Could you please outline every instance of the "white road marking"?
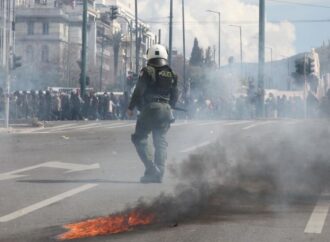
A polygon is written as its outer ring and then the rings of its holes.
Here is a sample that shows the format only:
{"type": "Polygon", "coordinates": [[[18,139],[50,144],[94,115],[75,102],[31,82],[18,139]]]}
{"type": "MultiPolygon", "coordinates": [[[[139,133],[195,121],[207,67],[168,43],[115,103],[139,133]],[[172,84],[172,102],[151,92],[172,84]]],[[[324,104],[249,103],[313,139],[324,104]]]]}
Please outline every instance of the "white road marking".
{"type": "Polygon", "coordinates": [[[44,131],[50,130],[54,131],[55,130],[59,130],[70,127],[77,125],[78,124],[73,123],[75,124],[69,123],[71,124],[66,124],[52,127],[48,127],[35,129],[31,132],[37,132],[41,130],[44,131]]]}
{"type": "Polygon", "coordinates": [[[104,129],[111,127],[119,126],[124,125],[129,123],[121,122],[117,122],[119,123],[115,123],[107,124],[101,127],[104,128],[106,128],[104,129]]]}
{"type": "Polygon", "coordinates": [[[70,124],[65,124],[51,127],[33,128],[27,129],[21,130],[23,131],[17,131],[20,133],[51,133],[62,132],[68,130],[76,129],[81,128],[82,130],[85,126],[86,128],[92,126],[99,125],[99,123],[83,124],[85,123],[68,123],[70,124]]]}
{"type": "Polygon", "coordinates": [[[196,126],[202,126],[215,125],[225,122],[222,120],[220,121],[215,121],[203,123],[196,124],[196,126]]]}
{"type": "Polygon", "coordinates": [[[86,184],[84,185],[79,187],[60,194],[50,198],[34,204],[27,207],[23,208],[4,216],[0,217],[0,222],[8,222],[28,214],[37,210],[45,207],[60,201],[66,198],[71,197],[77,194],[98,186],[98,184],[86,184]]]}
{"type": "Polygon", "coordinates": [[[89,165],[76,164],[72,163],[65,163],[57,161],[49,161],[51,162],[47,162],[32,166],[27,167],[9,172],[0,174],[0,181],[14,179],[20,177],[25,177],[28,175],[23,175],[17,174],[24,172],[32,170],[43,167],[49,168],[53,168],[62,169],[68,170],[67,173],[82,171],[95,169],[99,169],[100,165],[97,163],[89,165]]]}
{"type": "Polygon", "coordinates": [[[242,128],[242,130],[246,130],[251,129],[255,127],[261,126],[273,123],[273,121],[268,121],[266,122],[259,122],[255,124],[253,124],[249,126],[242,128]]]}
{"type": "Polygon", "coordinates": [[[304,233],[315,234],[321,234],[329,211],[330,203],[330,193],[322,193],[320,200],[319,200],[314,209],[306,226],[304,233]]]}
{"type": "Polygon", "coordinates": [[[208,145],[211,144],[211,141],[207,141],[205,142],[204,142],[200,144],[190,147],[181,151],[181,153],[188,153],[197,149],[208,145]]]}
{"type": "Polygon", "coordinates": [[[68,127],[58,130],[58,131],[62,131],[73,130],[86,129],[90,128],[94,126],[100,125],[100,123],[91,123],[89,124],[84,124],[80,125],[80,124],[76,126],[68,127]]]}
{"type": "Polygon", "coordinates": [[[192,124],[196,122],[187,121],[183,121],[181,122],[177,122],[173,124],[171,124],[171,127],[175,127],[185,125],[192,124]]]}
{"type": "Polygon", "coordinates": [[[253,122],[251,121],[237,121],[233,122],[224,124],[224,126],[231,126],[245,124],[253,122]]]}
{"type": "Polygon", "coordinates": [[[45,129],[60,129],[72,126],[79,125],[76,123],[68,123],[66,124],[60,125],[49,127],[45,127],[45,129]]]}
{"type": "Polygon", "coordinates": [[[135,123],[130,123],[132,124],[121,125],[117,126],[108,127],[105,129],[113,129],[126,127],[135,126],[135,123]]]}
{"type": "Polygon", "coordinates": [[[102,127],[102,123],[92,123],[92,124],[80,126],[79,127],[75,127],[74,129],[71,130],[83,130],[97,128],[102,127]]]}
{"type": "Polygon", "coordinates": [[[80,130],[97,129],[99,128],[108,129],[125,127],[134,125],[133,123],[131,124],[124,125],[123,126],[124,122],[117,122],[115,123],[108,124],[105,126],[104,127],[103,123],[96,123],[84,125],[78,125],[78,126],[61,129],[55,130],[43,131],[37,132],[40,133],[58,133],[70,131],[80,130]]]}

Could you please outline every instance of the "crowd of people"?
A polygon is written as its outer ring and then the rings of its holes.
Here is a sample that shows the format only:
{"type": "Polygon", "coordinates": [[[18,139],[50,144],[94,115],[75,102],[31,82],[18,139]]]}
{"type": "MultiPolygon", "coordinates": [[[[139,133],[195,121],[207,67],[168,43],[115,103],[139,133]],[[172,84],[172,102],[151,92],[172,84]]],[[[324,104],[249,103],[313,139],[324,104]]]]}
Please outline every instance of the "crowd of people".
{"type": "MultiPolygon", "coordinates": [[[[197,98],[190,100],[188,106],[190,117],[200,119],[237,119],[241,120],[246,119],[253,119],[257,117],[257,107],[256,100],[246,95],[240,95],[236,97],[232,96],[231,98],[220,98],[212,99],[202,95],[197,98]]],[[[264,99],[264,117],[272,119],[279,118],[295,118],[297,119],[305,117],[305,110],[306,108],[308,118],[330,117],[330,89],[328,95],[319,100],[310,92],[308,93],[306,103],[301,96],[291,96],[289,97],[285,95],[276,96],[270,92],[264,99]]]]}
{"type": "MultiPolygon", "coordinates": [[[[10,99],[10,118],[13,120],[36,118],[41,121],[62,120],[108,120],[127,119],[126,112],[129,102],[129,95],[127,92],[117,93],[112,93],[106,92],[102,93],[88,92],[86,96],[82,99],[77,91],[65,92],[55,92],[50,90],[44,91],[35,91],[17,91],[11,94],[10,99]]],[[[212,99],[201,95],[197,97],[190,97],[188,103],[179,102],[178,106],[187,109],[187,112],[176,112],[175,117],[180,118],[203,119],[252,119],[256,118],[256,104],[249,96],[245,95],[229,98],[222,98],[212,99]]],[[[303,118],[306,110],[308,118],[326,117],[330,117],[330,89],[326,96],[319,100],[311,93],[308,94],[306,103],[301,96],[286,97],[286,95],[276,96],[271,93],[265,97],[264,108],[264,116],[267,118],[303,118]]],[[[5,97],[3,92],[0,88],[0,117],[4,115],[5,97]]]]}
{"type": "MultiPolygon", "coordinates": [[[[44,91],[35,91],[17,91],[10,95],[10,117],[12,120],[36,118],[41,121],[62,120],[103,120],[126,119],[126,110],[128,106],[129,98],[128,94],[126,92],[118,94],[110,93],[107,92],[103,93],[88,92],[83,99],[82,99],[77,91],[65,92],[54,92],[50,90],[44,91]]],[[[4,94],[0,90],[0,113],[4,111],[4,94]]]]}

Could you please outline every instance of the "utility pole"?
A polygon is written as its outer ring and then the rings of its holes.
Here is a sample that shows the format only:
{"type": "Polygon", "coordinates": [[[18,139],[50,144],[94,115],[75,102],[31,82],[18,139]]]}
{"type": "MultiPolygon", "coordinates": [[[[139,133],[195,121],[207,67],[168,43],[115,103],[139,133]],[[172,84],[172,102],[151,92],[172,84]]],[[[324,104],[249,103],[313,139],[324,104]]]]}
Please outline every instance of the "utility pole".
{"type": "Polygon", "coordinates": [[[171,67],[172,59],[172,46],[173,30],[173,0],[170,0],[170,13],[169,30],[169,64],[171,67]]]}
{"type": "Polygon", "coordinates": [[[184,96],[183,98],[186,104],[187,92],[186,74],[186,48],[185,31],[185,4],[184,0],[182,0],[182,19],[183,27],[182,25],[183,33],[183,80],[184,92],[184,96]]]}
{"type": "Polygon", "coordinates": [[[5,103],[5,128],[9,128],[9,99],[8,92],[9,94],[8,85],[8,78],[9,80],[8,73],[8,65],[7,46],[7,21],[7,1],[4,1],[3,3],[2,22],[3,33],[2,40],[3,43],[2,64],[4,70],[5,76],[5,96],[6,94],[5,103]]]}
{"type": "Polygon", "coordinates": [[[10,71],[11,65],[10,65],[13,55],[11,47],[12,41],[11,43],[12,35],[12,28],[10,25],[8,28],[8,22],[10,22],[11,18],[11,14],[15,13],[14,12],[10,13],[11,12],[7,12],[8,8],[8,3],[9,5],[9,9],[13,9],[13,5],[11,5],[13,1],[4,0],[3,3],[3,57],[3,66],[5,74],[5,86],[6,84],[5,93],[5,128],[9,128],[10,102],[10,71]],[[7,44],[7,35],[9,31],[9,47],[7,44]]]}
{"type": "Polygon", "coordinates": [[[269,87],[270,89],[273,83],[272,80],[273,82],[273,48],[271,47],[264,47],[267,48],[270,50],[270,80],[271,82],[269,83],[269,87]]]}
{"type": "Polygon", "coordinates": [[[264,111],[264,75],[265,55],[265,0],[259,0],[259,55],[258,76],[258,89],[257,94],[258,98],[257,105],[257,116],[259,117],[263,117],[264,111]]]}
{"type": "Polygon", "coordinates": [[[135,73],[137,74],[139,71],[139,48],[138,37],[139,39],[138,34],[138,7],[137,0],[135,0],[135,36],[136,40],[135,38],[136,46],[135,45],[136,49],[136,57],[135,55],[136,61],[136,68],[135,73]]]}
{"type": "Polygon", "coordinates": [[[240,67],[241,79],[243,76],[243,53],[242,38],[242,26],[238,25],[230,25],[228,26],[235,27],[239,28],[240,38],[240,67]]]}
{"type": "Polygon", "coordinates": [[[105,27],[103,27],[102,34],[101,52],[101,59],[100,74],[99,89],[101,92],[102,90],[103,75],[103,71],[104,55],[105,35],[105,27]]]}
{"type": "Polygon", "coordinates": [[[240,56],[241,72],[241,79],[243,76],[243,53],[242,38],[242,28],[243,27],[239,26],[240,32],[240,56]]]}
{"type": "Polygon", "coordinates": [[[158,32],[158,44],[161,44],[161,29],[159,29],[158,32]]]}
{"type": "Polygon", "coordinates": [[[82,98],[84,98],[86,90],[86,77],[87,69],[86,71],[87,65],[87,22],[88,0],[84,0],[83,3],[83,20],[82,39],[82,51],[81,58],[82,58],[81,62],[81,66],[80,85],[81,89],[80,90],[81,93],[80,94],[82,98]]]}
{"type": "Polygon", "coordinates": [[[288,90],[290,91],[291,90],[290,71],[290,58],[286,56],[282,55],[281,56],[282,58],[287,60],[287,74],[288,76],[287,89],[288,90]]]}
{"type": "Polygon", "coordinates": [[[71,32],[70,34],[71,25],[70,27],[71,24],[69,20],[68,26],[68,30],[67,35],[68,33],[67,51],[66,55],[68,56],[66,56],[67,62],[67,73],[68,87],[71,87],[71,72],[70,74],[71,68],[70,58],[71,56],[70,57],[71,49],[71,32]]]}
{"type": "Polygon", "coordinates": [[[218,16],[219,20],[218,18],[219,23],[218,40],[218,64],[219,66],[218,67],[220,71],[221,63],[221,14],[222,13],[218,12],[218,16]]]}
{"type": "Polygon", "coordinates": [[[130,71],[133,72],[133,62],[132,58],[133,52],[132,47],[133,49],[133,28],[132,30],[133,25],[133,21],[131,19],[130,24],[130,71]]]}
{"type": "Polygon", "coordinates": [[[218,68],[220,71],[221,61],[221,12],[217,11],[210,10],[206,10],[209,12],[214,13],[218,15],[218,29],[219,27],[218,34],[218,68]]]}
{"type": "Polygon", "coordinates": [[[307,115],[307,56],[305,52],[304,57],[304,117],[306,120],[308,116],[307,115]]]}
{"type": "Polygon", "coordinates": [[[288,90],[292,91],[291,90],[290,72],[290,58],[288,58],[287,61],[288,77],[288,90]]]}

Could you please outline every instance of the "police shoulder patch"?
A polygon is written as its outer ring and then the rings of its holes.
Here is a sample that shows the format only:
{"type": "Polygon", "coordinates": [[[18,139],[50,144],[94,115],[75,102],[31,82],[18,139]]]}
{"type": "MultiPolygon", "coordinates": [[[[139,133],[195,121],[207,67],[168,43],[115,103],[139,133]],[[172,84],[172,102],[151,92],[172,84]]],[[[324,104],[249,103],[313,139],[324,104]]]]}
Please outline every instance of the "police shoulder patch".
{"type": "Polygon", "coordinates": [[[164,71],[160,71],[159,73],[159,77],[160,76],[168,78],[172,78],[172,72],[163,70],[164,71]]]}

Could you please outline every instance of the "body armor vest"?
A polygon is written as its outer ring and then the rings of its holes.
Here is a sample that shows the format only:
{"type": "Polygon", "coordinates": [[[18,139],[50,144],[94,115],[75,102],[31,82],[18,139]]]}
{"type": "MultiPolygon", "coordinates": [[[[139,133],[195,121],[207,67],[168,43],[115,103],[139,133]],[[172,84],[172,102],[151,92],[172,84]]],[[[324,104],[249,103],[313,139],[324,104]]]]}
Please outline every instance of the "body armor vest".
{"type": "Polygon", "coordinates": [[[171,95],[171,91],[174,84],[176,80],[175,81],[176,78],[170,67],[166,66],[165,66],[158,68],[150,66],[147,66],[147,70],[150,76],[151,76],[151,80],[148,84],[145,97],[147,103],[154,102],[160,102],[169,103],[171,95]]]}

